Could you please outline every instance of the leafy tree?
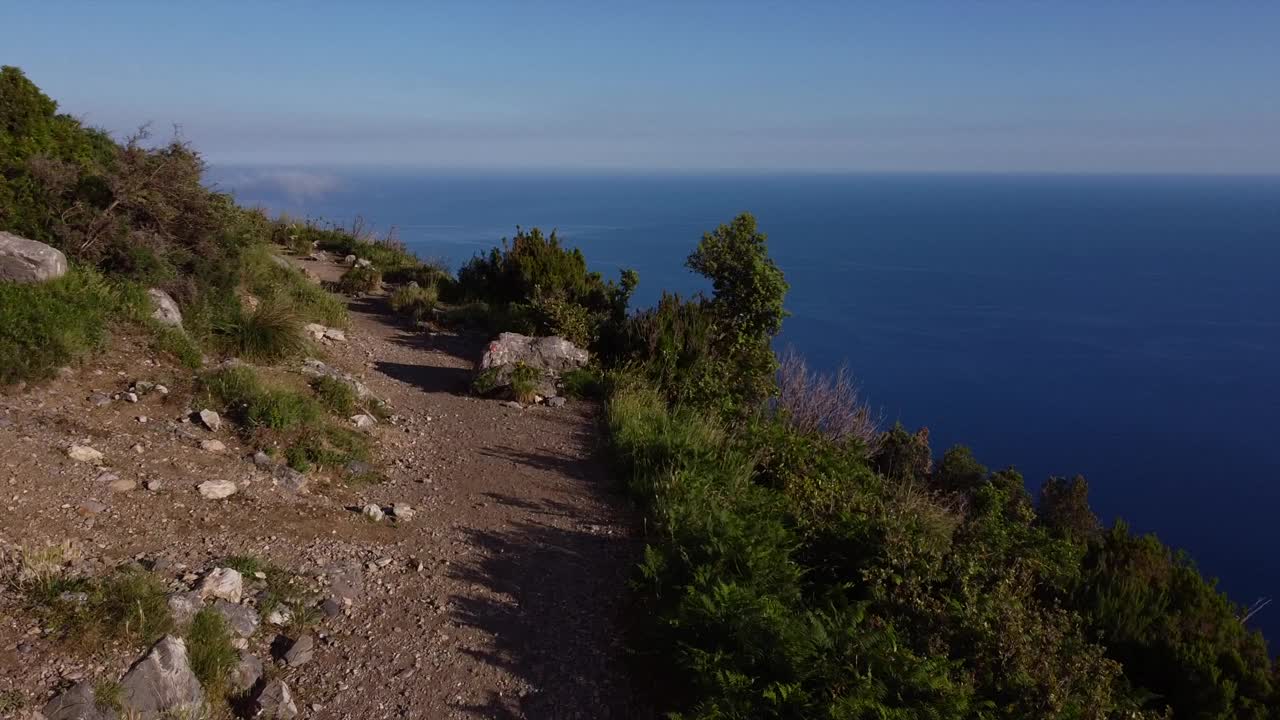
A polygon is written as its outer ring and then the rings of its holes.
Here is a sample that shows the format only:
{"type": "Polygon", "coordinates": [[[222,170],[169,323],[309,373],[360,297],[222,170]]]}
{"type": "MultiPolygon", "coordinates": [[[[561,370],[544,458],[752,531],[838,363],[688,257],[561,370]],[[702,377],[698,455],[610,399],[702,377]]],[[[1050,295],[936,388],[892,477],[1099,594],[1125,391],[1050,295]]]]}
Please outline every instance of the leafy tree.
{"type": "Polygon", "coordinates": [[[1082,542],[1086,541],[1097,535],[1101,527],[1097,517],[1090,508],[1088,502],[1088,482],[1081,476],[1077,476],[1070,480],[1058,477],[1049,478],[1041,487],[1038,505],[1038,514],[1041,522],[1053,532],[1059,536],[1082,542]]]}

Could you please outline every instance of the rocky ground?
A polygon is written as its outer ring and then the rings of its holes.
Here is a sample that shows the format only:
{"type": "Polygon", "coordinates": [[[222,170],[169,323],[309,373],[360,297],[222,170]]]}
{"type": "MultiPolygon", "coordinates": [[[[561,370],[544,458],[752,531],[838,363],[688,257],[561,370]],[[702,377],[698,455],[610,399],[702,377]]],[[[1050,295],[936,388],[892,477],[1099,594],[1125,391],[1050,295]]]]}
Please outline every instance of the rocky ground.
{"type": "MultiPolygon", "coordinates": [[[[77,570],[89,573],[133,560],[156,570],[178,592],[192,589],[228,555],[252,555],[303,576],[320,600],[309,661],[286,663],[274,628],[265,623],[248,642],[248,652],[266,661],[270,675],[287,683],[303,718],[597,718],[637,716],[623,668],[619,626],[628,575],[640,552],[631,514],[614,491],[599,454],[598,407],[586,402],[519,408],[465,394],[483,339],[424,331],[385,314],[377,297],[353,302],[351,327],[343,340],[323,340],[323,362],[352,374],[388,403],[395,417],[368,429],[377,438],[376,462],[387,482],[353,488],[319,474],[297,492],[297,482],[258,462],[229,426],[212,431],[191,416],[192,374],[151,356],[142,337],[117,336],[110,350],[51,382],[0,395],[0,544],[5,551],[66,543],[77,570]],[[235,495],[211,500],[198,487],[209,481],[235,482],[235,495]],[[387,510],[377,523],[360,510],[371,503],[387,510]]],[[[86,654],[41,627],[10,587],[0,591],[0,692],[31,710],[77,681],[121,677],[140,656],[138,648],[110,648],[86,654]]],[[[321,278],[334,279],[338,267],[305,262],[321,278]]],[[[301,373],[301,360],[285,370],[301,373]]]]}

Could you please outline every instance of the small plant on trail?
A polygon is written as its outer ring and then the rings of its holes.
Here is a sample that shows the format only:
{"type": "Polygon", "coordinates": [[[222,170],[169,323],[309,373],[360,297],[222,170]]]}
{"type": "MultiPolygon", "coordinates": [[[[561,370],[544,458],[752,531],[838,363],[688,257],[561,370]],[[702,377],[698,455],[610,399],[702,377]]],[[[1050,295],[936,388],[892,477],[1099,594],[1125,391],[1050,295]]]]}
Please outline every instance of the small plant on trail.
{"type": "Polygon", "coordinates": [[[350,295],[355,295],[374,292],[381,287],[382,275],[380,271],[374,267],[361,267],[357,266],[349,269],[342,275],[338,283],[339,292],[350,295]]]}
{"type": "Polygon", "coordinates": [[[319,403],[332,413],[342,416],[348,416],[354,412],[358,400],[356,391],[347,383],[331,376],[323,376],[313,381],[312,385],[319,403]]]}
{"type": "Polygon", "coordinates": [[[433,282],[424,286],[414,285],[407,285],[399,288],[392,293],[388,300],[391,309],[395,312],[409,317],[416,322],[421,321],[430,316],[439,299],[439,292],[437,287],[433,282]]]}
{"type": "Polygon", "coordinates": [[[273,362],[299,354],[307,346],[301,331],[301,320],[289,301],[274,297],[262,300],[255,310],[247,312],[242,308],[237,308],[229,319],[217,324],[214,329],[227,349],[234,354],[251,360],[273,362]]]}
{"type": "Polygon", "coordinates": [[[523,404],[530,404],[535,401],[537,388],[542,376],[541,372],[520,362],[510,373],[510,385],[516,400],[523,404]]]}
{"type": "Polygon", "coordinates": [[[212,608],[203,608],[196,614],[186,635],[187,650],[191,669],[209,695],[218,696],[223,694],[227,677],[237,662],[239,655],[232,643],[231,633],[222,615],[212,608]]]}

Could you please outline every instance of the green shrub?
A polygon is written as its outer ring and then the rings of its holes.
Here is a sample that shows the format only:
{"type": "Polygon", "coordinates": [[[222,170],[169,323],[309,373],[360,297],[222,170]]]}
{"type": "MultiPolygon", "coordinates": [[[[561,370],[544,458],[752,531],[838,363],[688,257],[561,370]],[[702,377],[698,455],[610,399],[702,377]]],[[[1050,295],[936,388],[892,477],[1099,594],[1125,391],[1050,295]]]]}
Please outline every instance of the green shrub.
{"type": "Polygon", "coordinates": [[[592,368],[577,368],[564,373],[560,378],[561,390],[565,396],[578,399],[593,399],[604,398],[604,379],[600,371],[592,368]]]}
{"type": "Polygon", "coordinates": [[[190,667],[209,696],[216,697],[224,695],[228,676],[239,660],[239,653],[232,643],[231,633],[222,615],[212,608],[202,608],[194,617],[186,634],[186,642],[190,667]]]}
{"type": "Polygon", "coordinates": [[[196,370],[203,366],[204,357],[198,342],[182,329],[153,322],[149,326],[152,333],[151,345],[154,351],[170,355],[186,368],[196,370]]]}
{"type": "Polygon", "coordinates": [[[50,377],[56,369],[101,346],[105,340],[108,321],[121,307],[120,293],[98,274],[89,270],[74,269],[59,279],[37,284],[0,283],[0,385],[50,377]]]}
{"type": "Polygon", "coordinates": [[[394,312],[410,317],[414,321],[422,321],[430,316],[439,299],[438,288],[433,284],[424,286],[418,285],[409,285],[398,288],[389,296],[389,305],[394,312]]]}
{"type": "Polygon", "coordinates": [[[311,382],[317,399],[328,411],[340,416],[350,416],[356,409],[358,398],[355,390],[347,383],[334,377],[323,376],[311,382]]]}
{"type": "Polygon", "coordinates": [[[516,400],[524,405],[534,402],[539,383],[542,379],[542,372],[535,368],[527,366],[519,362],[511,371],[509,379],[511,388],[516,400]]]}
{"type": "Polygon", "coordinates": [[[281,262],[265,245],[259,245],[245,250],[242,256],[241,272],[245,288],[256,297],[290,307],[303,319],[335,327],[346,327],[349,321],[345,302],[319,285],[307,279],[300,270],[281,262]]]}
{"type": "Polygon", "coordinates": [[[340,278],[338,288],[341,292],[351,295],[374,292],[381,288],[382,278],[381,271],[374,267],[357,267],[349,268],[340,278]]]}
{"type": "Polygon", "coordinates": [[[306,348],[306,342],[301,331],[302,321],[290,303],[277,298],[262,299],[257,308],[248,313],[237,307],[232,316],[215,327],[215,332],[224,347],[233,354],[252,360],[272,362],[296,356],[306,348]]]}

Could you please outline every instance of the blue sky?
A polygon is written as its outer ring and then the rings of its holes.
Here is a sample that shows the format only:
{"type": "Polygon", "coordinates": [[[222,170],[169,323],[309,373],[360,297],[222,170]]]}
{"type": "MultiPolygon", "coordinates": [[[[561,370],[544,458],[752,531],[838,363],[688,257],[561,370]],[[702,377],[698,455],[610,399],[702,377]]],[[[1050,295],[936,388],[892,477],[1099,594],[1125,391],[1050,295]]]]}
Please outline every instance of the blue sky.
{"type": "Polygon", "coordinates": [[[447,168],[516,168],[1269,173],[1280,172],[1280,2],[995,2],[751,2],[396,2],[67,2],[0,0],[4,63],[19,65],[69,112],[118,133],[150,120],[161,131],[175,122],[213,163],[300,166],[386,165],[447,168]]]}

